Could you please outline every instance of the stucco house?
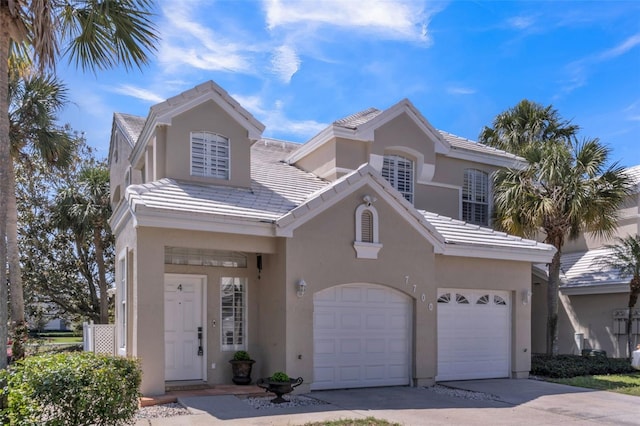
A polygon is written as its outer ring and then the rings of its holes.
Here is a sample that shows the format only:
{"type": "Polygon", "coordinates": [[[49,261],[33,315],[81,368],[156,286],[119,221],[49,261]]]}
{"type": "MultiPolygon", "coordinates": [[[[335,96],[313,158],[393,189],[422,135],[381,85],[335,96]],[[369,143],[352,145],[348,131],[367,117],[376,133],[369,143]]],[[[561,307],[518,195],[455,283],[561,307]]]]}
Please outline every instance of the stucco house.
{"type": "MultiPolygon", "coordinates": [[[[617,243],[614,238],[640,234],[640,165],[626,170],[634,185],[635,190],[620,207],[617,231],[613,238],[603,239],[587,234],[574,241],[569,241],[563,249],[561,260],[561,285],[559,289],[559,352],[567,354],[580,354],[583,349],[592,349],[603,350],[611,357],[628,357],[626,326],[628,315],[629,284],[630,278],[622,276],[601,264],[599,260],[610,254],[605,245],[617,243]]],[[[547,306],[546,302],[547,270],[546,265],[534,265],[532,283],[532,316],[533,320],[532,345],[534,352],[544,353],[546,349],[546,324],[547,306]]],[[[633,309],[632,334],[633,347],[640,343],[640,306],[633,309]]]]}
{"type": "Polygon", "coordinates": [[[215,384],[232,382],[229,364],[235,350],[246,349],[255,361],[253,379],[281,371],[305,380],[302,390],[398,385],[429,385],[441,380],[529,376],[531,348],[531,264],[550,262],[554,252],[552,246],[496,232],[489,227],[491,208],[491,174],[500,167],[522,167],[522,158],[436,130],[408,99],[382,110],[372,108],[336,121],[303,145],[261,137],[265,127],[219,86],[210,80],[150,108],[147,118],[115,113],[110,145],[111,191],[114,212],[110,222],[116,239],[116,315],[118,352],[141,359],[143,372],[142,393],[149,395],[165,393],[165,382],[190,380],[215,384]]]}

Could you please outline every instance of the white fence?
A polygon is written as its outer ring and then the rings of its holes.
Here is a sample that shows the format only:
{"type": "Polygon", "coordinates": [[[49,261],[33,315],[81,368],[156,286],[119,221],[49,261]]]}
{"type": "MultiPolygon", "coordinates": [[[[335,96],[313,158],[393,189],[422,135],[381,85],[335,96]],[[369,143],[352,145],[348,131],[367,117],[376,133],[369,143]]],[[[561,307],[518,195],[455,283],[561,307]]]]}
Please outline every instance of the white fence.
{"type": "Polygon", "coordinates": [[[116,355],[116,351],[115,324],[100,324],[86,323],[83,323],[83,350],[99,354],[116,355]]]}

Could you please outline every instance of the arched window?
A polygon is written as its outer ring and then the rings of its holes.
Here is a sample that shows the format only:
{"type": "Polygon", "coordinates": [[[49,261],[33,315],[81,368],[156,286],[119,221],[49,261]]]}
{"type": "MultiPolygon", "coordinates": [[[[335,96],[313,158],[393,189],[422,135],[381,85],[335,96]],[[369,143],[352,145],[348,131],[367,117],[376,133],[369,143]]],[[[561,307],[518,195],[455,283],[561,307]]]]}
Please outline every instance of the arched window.
{"type": "Polygon", "coordinates": [[[485,226],[489,226],[489,189],[488,174],[480,170],[474,169],[465,169],[464,174],[464,182],[462,190],[462,219],[467,222],[485,226]]]}
{"type": "Polygon", "coordinates": [[[378,214],[376,209],[371,205],[374,200],[371,196],[365,196],[365,202],[357,207],[355,214],[355,235],[354,248],[356,251],[357,258],[372,259],[376,259],[378,253],[382,246],[379,241],[378,220],[378,214]]]}
{"type": "Polygon", "coordinates": [[[402,194],[405,199],[411,203],[413,203],[414,195],[414,163],[410,159],[397,155],[385,155],[383,160],[382,175],[392,186],[402,194]]]}

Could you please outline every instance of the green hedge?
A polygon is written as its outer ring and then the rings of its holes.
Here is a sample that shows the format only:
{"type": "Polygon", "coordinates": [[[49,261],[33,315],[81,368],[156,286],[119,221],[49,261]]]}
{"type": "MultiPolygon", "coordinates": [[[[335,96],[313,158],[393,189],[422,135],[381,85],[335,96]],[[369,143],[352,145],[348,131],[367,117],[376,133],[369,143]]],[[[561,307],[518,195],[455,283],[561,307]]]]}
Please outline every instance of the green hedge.
{"type": "Polygon", "coordinates": [[[125,358],[85,353],[63,353],[29,357],[17,363],[0,374],[6,406],[2,413],[1,423],[15,425],[67,425],[71,426],[86,425],[116,425],[129,423],[133,418],[138,408],[139,388],[141,377],[141,371],[137,361],[125,358]]]}
{"type": "Polygon", "coordinates": [[[560,355],[553,357],[546,355],[532,355],[531,375],[555,378],[568,378],[587,375],[622,374],[635,372],[628,359],[612,358],[601,356],[560,355]]]}

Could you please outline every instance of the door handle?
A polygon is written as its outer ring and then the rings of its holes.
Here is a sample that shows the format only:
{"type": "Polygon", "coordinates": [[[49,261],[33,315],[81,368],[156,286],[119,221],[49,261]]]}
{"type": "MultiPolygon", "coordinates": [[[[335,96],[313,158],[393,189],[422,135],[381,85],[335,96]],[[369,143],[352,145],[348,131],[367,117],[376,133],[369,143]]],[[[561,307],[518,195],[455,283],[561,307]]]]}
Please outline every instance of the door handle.
{"type": "Polygon", "coordinates": [[[203,339],[203,327],[199,326],[197,329],[198,334],[197,334],[199,342],[198,350],[197,355],[199,356],[203,356],[202,337],[203,339]]]}

